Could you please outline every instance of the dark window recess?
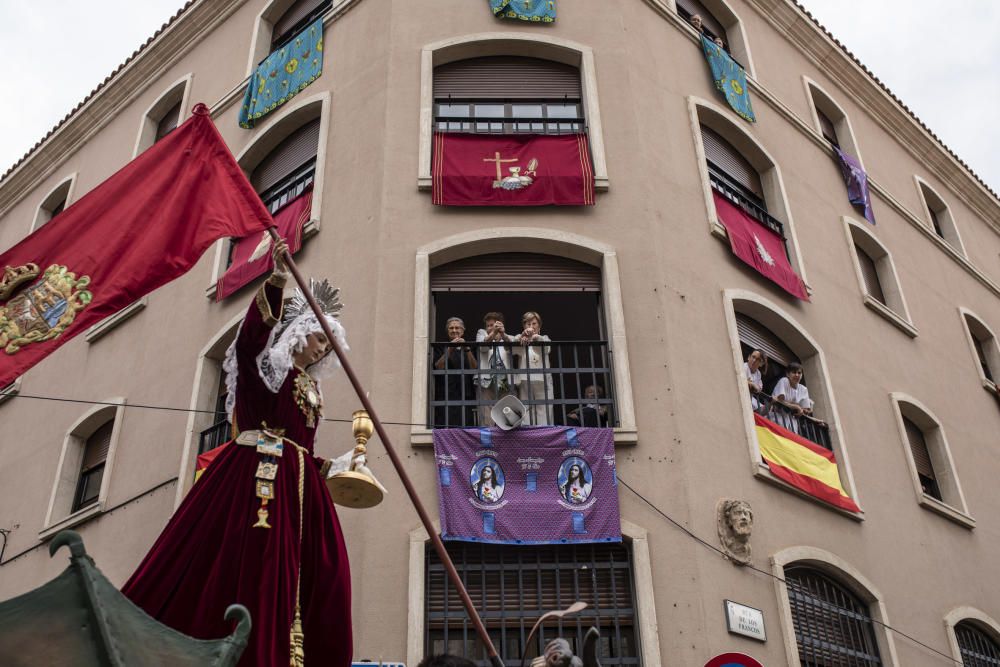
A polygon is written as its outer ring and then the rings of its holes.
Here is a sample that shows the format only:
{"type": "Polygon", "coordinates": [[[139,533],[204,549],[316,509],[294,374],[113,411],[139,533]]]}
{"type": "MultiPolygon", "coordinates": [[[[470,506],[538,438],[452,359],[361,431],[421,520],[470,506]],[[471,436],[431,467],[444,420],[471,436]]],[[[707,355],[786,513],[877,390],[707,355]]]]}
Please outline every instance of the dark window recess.
{"type": "MultiPolygon", "coordinates": [[[[528,253],[495,253],[458,260],[435,268],[431,273],[431,291],[582,291],[599,292],[601,288],[601,272],[598,267],[558,256],[528,253]]],[[[509,321],[510,326],[514,327],[518,323],[509,321]]],[[[521,313],[510,313],[517,317],[521,313]]],[[[510,332],[516,333],[512,327],[510,332]]]]}
{"type": "Polygon", "coordinates": [[[908,442],[921,486],[924,493],[938,500],[942,500],[928,447],[923,430],[911,420],[904,416],[903,419],[908,442]]]}
{"type": "Polygon", "coordinates": [[[790,566],[785,569],[785,577],[800,662],[806,667],[866,667],[882,664],[872,621],[866,604],[832,579],[816,569],[800,566],[790,566]]]}
{"type": "Polygon", "coordinates": [[[677,0],[676,4],[678,13],[684,19],[689,22],[692,15],[697,14],[701,16],[704,33],[711,39],[718,37],[723,40],[727,52],[730,46],[726,32],[722,25],[708,9],[698,0],[677,0]]]}
{"type": "Polygon", "coordinates": [[[180,116],[182,100],[178,100],[163,116],[158,123],[155,137],[155,141],[158,141],[178,126],[180,116]]]}
{"type": "MultiPolygon", "coordinates": [[[[773,378],[775,383],[779,377],[784,376],[784,368],[797,358],[788,346],[776,335],[755,319],[741,313],[736,313],[737,329],[741,343],[751,349],[759,349],[764,352],[770,365],[775,363],[781,367],[778,375],[773,378]]],[[[768,388],[767,381],[764,389],[768,388]]],[[[769,373],[770,377],[775,373],[769,373]]]]}
{"type": "Polygon", "coordinates": [[[115,420],[111,420],[97,429],[85,442],[80,471],[72,509],[75,512],[93,504],[98,500],[115,420]]]}
{"type": "Polygon", "coordinates": [[[855,244],[855,249],[868,295],[884,305],[886,304],[886,299],[879,278],[875,260],[863,249],[859,246],[855,244]]]}
{"type": "Polygon", "coordinates": [[[303,192],[308,185],[313,182],[319,141],[320,119],[316,119],[307,123],[288,136],[284,141],[262,160],[252,173],[250,179],[253,186],[272,213],[303,192]]]}
{"type": "Polygon", "coordinates": [[[954,629],[962,660],[962,664],[966,667],[1000,667],[1000,645],[984,632],[970,622],[964,621],[957,624],[954,629]]]}
{"type": "Polygon", "coordinates": [[[434,71],[435,127],[438,131],[478,133],[520,133],[551,134],[584,132],[587,126],[582,111],[582,90],[579,68],[550,60],[510,56],[490,56],[457,61],[436,67],[434,71]]]}
{"type": "Polygon", "coordinates": [[[282,16],[275,21],[272,33],[271,49],[272,53],[288,42],[302,30],[326,12],[332,5],[332,0],[297,0],[282,16]]]}
{"type": "MultiPolygon", "coordinates": [[[[558,636],[568,639],[574,652],[579,653],[586,630],[593,625],[600,630],[599,656],[601,664],[607,666],[641,665],[630,546],[626,543],[537,546],[515,546],[449,542],[447,549],[502,659],[508,664],[520,664],[525,652],[532,657],[540,655],[545,643],[558,636]],[[564,608],[576,600],[587,602],[588,608],[576,615],[546,623],[538,632],[535,646],[525,647],[524,643],[535,621],[545,612],[564,608]]],[[[425,590],[425,651],[426,655],[447,653],[472,659],[480,667],[489,667],[483,647],[470,623],[460,600],[434,550],[429,545],[426,549],[425,590]]]]}
{"type": "MultiPolygon", "coordinates": [[[[972,333],[973,342],[977,355],[979,361],[986,379],[995,382],[994,376],[988,364],[983,342],[978,338],[975,333],[972,333]]],[[[990,345],[990,340],[985,343],[990,345]]]]}
{"type": "Polygon", "coordinates": [[[62,199],[51,209],[50,219],[55,217],[61,213],[65,209],[66,200],[62,199]]]}
{"type": "Polygon", "coordinates": [[[201,432],[198,451],[199,455],[224,444],[230,440],[232,428],[226,410],[226,403],[228,392],[225,382],[226,373],[220,370],[220,377],[215,407],[214,424],[201,432]]]}
{"type": "Polygon", "coordinates": [[[928,207],[928,212],[929,212],[934,231],[939,237],[944,238],[943,230],[940,222],[939,215],[933,208],[928,207]]]}
{"type": "Polygon", "coordinates": [[[741,187],[756,199],[755,203],[766,210],[762,185],[758,172],[748,160],[722,136],[707,126],[701,124],[701,131],[706,159],[727,175],[731,181],[741,187]]]}
{"type": "Polygon", "coordinates": [[[817,113],[823,136],[835,146],[840,147],[837,136],[834,124],[829,117],[817,108],[817,113]]]}

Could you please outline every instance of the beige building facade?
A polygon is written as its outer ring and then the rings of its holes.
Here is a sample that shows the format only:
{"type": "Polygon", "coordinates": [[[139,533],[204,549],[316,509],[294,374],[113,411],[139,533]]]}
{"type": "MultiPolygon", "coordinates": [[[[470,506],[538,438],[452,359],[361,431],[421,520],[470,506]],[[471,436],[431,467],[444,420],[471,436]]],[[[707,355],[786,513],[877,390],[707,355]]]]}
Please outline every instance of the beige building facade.
{"type": "MultiPolygon", "coordinates": [[[[590,339],[601,363],[584,364],[604,390],[615,433],[623,537],[622,549],[513,547],[490,554],[475,544],[454,549],[511,664],[524,621],[579,596],[597,609],[609,665],[701,666],[716,654],[738,650],[770,665],[947,665],[1000,651],[1000,582],[993,567],[1000,544],[998,433],[1000,425],[1000,200],[792,0],[560,0],[554,25],[493,18],[486,0],[333,0],[195,0],[0,180],[0,247],[9,248],[99,184],[205,102],[230,148],[266,201],[313,182],[312,212],[298,261],[307,274],[327,276],[343,290],[350,357],[428,507],[438,505],[431,435],[441,391],[433,379],[433,343],[445,340],[445,318],[459,313],[470,337],[485,311],[504,308],[512,331],[524,310],[539,310],[554,341],[590,339]],[[445,208],[431,204],[433,132],[451,124],[476,126],[477,103],[505,115],[504,128],[532,125],[530,106],[545,110],[544,132],[570,116],[588,134],[597,193],[594,207],[445,208]],[[841,484],[862,511],[839,510],[803,494],[772,474],[762,459],[742,365],[749,348],[764,346],[776,369],[798,359],[822,426],[814,440],[836,455],[841,484]],[[236,122],[252,66],[269,53],[274,36],[318,6],[326,18],[323,76],[247,131],[236,122]],[[761,205],[786,238],[789,261],[809,289],[810,302],[795,299],[733,256],[712,197],[723,189],[761,205]],[[716,90],[687,13],[704,13],[746,71],[757,123],[740,120],[716,90]],[[448,72],[488,73],[508,61],[542,82],[552,71],[575,73],[570,93],[461,98],[444,90],[448,72]],[[752,567],[737,566],[684,531],[718,547],[717,502],[725,497],[747,500],[753,510],[752,567]],[[830,140],[859,159],[870,178],[876,226],[849,204],[830,140]],[[514,281],[502,270],[509,259],[537,273],[555,265],[592,281],[581,293],[514,281]],[[766,642],[727,632],[726,599],[761,611],[766,642]],[[464,290],[454,284],[476,264],[497,267],[495,282],[464,290]],[[305,156],[286,169],[275,155],[305,156]]],[[[130,575],[193,483],[195,459],[216,425],[222,357],[253,294],[249,287],[217,303],[214,284],[225,268],[229,242],[219,242],[189,273],[73,340],[15,382],[0,401],[0,528],[4,529],[0,600],[52,579],[66,561],[47,557],[46,541],[65,527],[79,531],[100,568],[118,585],[130,575]]],[[[378,442],[371,443],[371,463],[390,493],[377,509],[339,511],[352,564],[355,658],[416,663],[429,650],[471,651],[420,523],[378,442]]],[[[343,375],[324,382],[328,419],[317,436],[317,454],[330,457],[351,448],[350,414],[360,406],[343,375]]],[[[568,365],[577,393],[563,388],[554,400],[581,404],[582,377],[568,365]]]]}

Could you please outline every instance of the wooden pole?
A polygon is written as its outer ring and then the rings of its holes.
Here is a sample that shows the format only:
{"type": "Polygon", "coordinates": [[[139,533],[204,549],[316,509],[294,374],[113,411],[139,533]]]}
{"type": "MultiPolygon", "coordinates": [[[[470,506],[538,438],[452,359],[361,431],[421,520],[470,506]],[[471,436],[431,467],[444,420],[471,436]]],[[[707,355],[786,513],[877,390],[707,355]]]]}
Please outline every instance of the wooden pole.
{"type": "MultiPolygon", "coordinates": [[[[406,492],[431,540],[437,554],[444,565],[449,578],[458,592],[494,667],[503,667],[503,663],[447,551],[399,458],[375,410],[344,352],[333,333],[320,307],[299,271],[290,253],[286,251],[284,255],[284,261],[318,320],[348,378],[364,408],[368,413],[391,461],[404,486],[406,492]]],[[[274,244],[281,240],[275,228],[268,229],[274,244]]]]}

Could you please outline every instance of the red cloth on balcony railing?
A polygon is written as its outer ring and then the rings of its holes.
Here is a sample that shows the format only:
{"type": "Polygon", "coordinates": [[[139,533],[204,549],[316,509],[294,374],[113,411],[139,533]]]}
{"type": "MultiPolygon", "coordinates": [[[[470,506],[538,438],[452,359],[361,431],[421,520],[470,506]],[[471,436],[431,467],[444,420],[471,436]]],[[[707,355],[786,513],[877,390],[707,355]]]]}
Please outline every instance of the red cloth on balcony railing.
{"type": "Polygon", "coordinates": [[[803,281],[795,272],[788,260],[783,240],[779,235],[750,216],[741,209],[714,190],[713,194],[718,218],[727,231],[733,253],[747,264],[794,296],[805,301],[810,300],[803,281]]]}
{"type": "Polygon", "coordinates": [[[586,134],[550,135],[511,135],[435,133],[432,165],[433,187],[433,203],[438,205],[477,206],[594,205],[594,181],[586,134]]]}
{"type": "MultiPolygon", "coordinates": [[[[252,281],[271,270],[273,262],[269,251],[252,263],[248,260],[262,239],[260,233],[234,241],[232,264],[217,281],[216,300],[221,301],[252,281]]],[[[289,251],[294,255],[301,247],[303,229],[311,214],[311,186],[304,193],[289,202],[273,215],[274,222],[280,236],[286,240],[289,246],[289,251]]]]}

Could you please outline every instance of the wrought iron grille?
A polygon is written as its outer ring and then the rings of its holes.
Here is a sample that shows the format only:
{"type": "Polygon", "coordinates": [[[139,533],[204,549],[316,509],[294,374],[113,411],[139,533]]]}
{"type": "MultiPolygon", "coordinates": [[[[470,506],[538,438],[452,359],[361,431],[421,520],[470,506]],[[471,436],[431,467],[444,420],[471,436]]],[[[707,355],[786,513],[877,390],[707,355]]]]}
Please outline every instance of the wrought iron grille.
{"type": "Polygon", "coordinates": [[[272,214],[303,193],[307,187],[315,180],[316,158],[312,157],[260,195],[261,199],[272,214]]]}
{"type": "Polygon", "coordinates": [[[526,347],[516,343],[434,343],[429,350],[429,377],[428,428],[454,428],[492,425],[488,411],[500,396],[516,394],[528,408],[530,423],[537,425],[602,426],[617,426],[617,416],[611,351],[606,341],[567,341],[560,342],[531,343],[529,347],[548,348],[548,353],[541,354],[542,364],[536,368],[520,361],[526,354],[526,347]],[[512,368],[490,368],[490,360],[498,356],[500,348],[505,349],[512,368]],[[595,387],[588,398],[588,387],[595,387]]]}
{"type": "Polygon", "coordinates": [[[202,431],[200,435],[198,453],[202,454],[226,443],[231,439],[231,424],[227,419],[223,419],[210,427],[202,431]]]}
{"type": "Polygon", "coordinates": [[[954,629],[959,646],[963,665],[967,667],[1000,667],[1000,646],[983,632],[969,622],[961,622],[956,625],[954,629]]]}
{"type": "Polygon", "coordinates": [[[766,205],[764,201],[754,193],[735,181],[722,168],[707,160],[710,181],[712,188],[728,199],[757,221],[780,236],[785,246],[786,256],[788,253],[787,242],[782,223],[767,212],[766,205]]]}
{"type": "Polygon", "coordinates": [[[803,667],[865,667],[882,664],[872,622],[866,604],[821,572],[808,567],[798,566],[786,568],[785,577],[800,660],[803,667]]]}
{"type": "Polygon", "coordinates": [[[435,102],[435,129],[439,131],[471,133],[514,134],[566,134],[583,132],[586,128],[586,119],[582,116],[580,101],[571,99],[506,102],[499,100],[482,101],[441,99],[435,102]]]}
{"type": "Polygon", "coordinates": [[[306,15],[282,33],[273,37],[270,52],[273,53],[290,42],[294,37],[327,11],[333,4],[332,0],[325,0],[313,9],[306,15]]]}
{"type": "MultiPolygon", "coordinates": [[[[565,608],[578,599],[588,603],[588,608],[578,615],[546,624],[537,634],[537,645],[528,648],[528,656],[538,656],[545,643],[558,636],[568,639],[575,651],[580,651],[586,630],[593,625],[601,631],[600,654],[602,666],[640,665],[631,556],[629,544],[605,544],[513,546],[457,542],[448,542],[447,549],[501,656],[509,664],[519,664],[527,636],[537,619],[547,611],[565,608]]],[[[460,600],[434,550],[429,544],[426,551],[425,650],[426,655],[448,653],[472,659],[481,667],[487,667],[490,663],[460,600]]]]}
{"type": "Polygon", "coordinates": [[[767,412],[764,417],[788,430],[798,434],[810,441],[832,451],[833,447],[828,424],[821,420],[809,415],[797,415],[789,408],[773,400],[773,397],[763,392],[757,392],[753,397],[757,406],[765,406],[759,409],[767,412]]]}

